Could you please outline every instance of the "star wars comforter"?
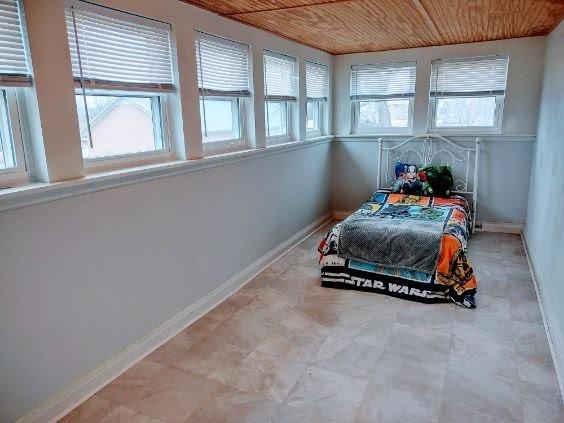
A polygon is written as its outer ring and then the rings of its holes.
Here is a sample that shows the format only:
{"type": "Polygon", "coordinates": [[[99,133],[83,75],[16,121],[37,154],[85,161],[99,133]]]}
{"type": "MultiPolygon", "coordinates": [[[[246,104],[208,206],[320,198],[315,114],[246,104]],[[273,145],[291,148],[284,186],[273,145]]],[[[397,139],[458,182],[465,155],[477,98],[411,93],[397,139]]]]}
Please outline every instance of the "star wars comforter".
{"type": "MultiPolygon", "coordinates": [[[[471,308],[476,307],[474,297],[477,286],[476,279],[466,257],[466,243],[470,232],[471,212],[467,201],[462,195],[445,198],[407,195],[378,191],[350,217],[332,228],[319,245],[322,285],[328,287],[352,289],[382,293],[388,295],[424,302],[443,302],[452,301],[461,306],[471,308]],[[365,229],[368,221],[374,225],[389,226],[401,221],[398,227],[409,227],[404,231],[396,231],[385,239],[387,248],[378,247],[378,257],[374,256],[375,243],[369,240],[370,232],[365,229]],[[433,222],[442,228],[439,244],[435,247],[413,229],[421,222],[433,222]],[[406,263],[422,263],[424,256],[432,256],[436,254],[434,271],[430,271],[428,265],[406,265],[406,263]],[[349,221],[362,222],[364,234],[344,234],[343,230],[353,230],[356,225],[349,225],[349,221]],[[400,259],[397,254],[402,251],[411,256],[404,260],[400,259]],[[344,248],[340,237],[346,238],[349,245],[344,248]],[[351,239],[360,244],[355,248],[350,247],[351,239]],[[397,259],[388,260],[390,254],[395,254],[397,259]],[[358,257],[351,256],[351,251],[357,251],[358,257]],[[437,253],[432,252],[433,248],[437,248],[437,253]]],[[[422,223],[421,231],[428,230],[428,223],[422,223]]]]}

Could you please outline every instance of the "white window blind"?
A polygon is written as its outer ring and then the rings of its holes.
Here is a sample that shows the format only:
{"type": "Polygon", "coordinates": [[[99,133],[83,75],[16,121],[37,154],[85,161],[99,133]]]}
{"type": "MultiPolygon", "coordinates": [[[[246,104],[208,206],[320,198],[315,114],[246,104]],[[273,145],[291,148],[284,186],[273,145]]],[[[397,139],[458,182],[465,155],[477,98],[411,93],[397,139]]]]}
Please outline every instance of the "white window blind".
{"type": "Polygon", "coordinates": [[[149,91],[174,91],[170,38],[170,25],[159,21],[141,17],[76,0],[71,2],[66,11],[66,19],[68,38],[71,56],[73,75],[77,83],[84,88],[90,88],[149,91]]]}
{"type": "Polygon", "coordinates": [[[31,85],[32,78],[28,61],[26,45],[26,40],[23,33],[23,16],[20,2],[17,0],[0,0],[0,86],[27,86],[31,85]]]}
{"type": "Polygon", "coordinates": [[[244,44],[203,33],[197,31],[195,40],[196,46],[197,70],[198,85],[201,95],[212,96],[230,96],[239,97],[250,96],[249,83],[249,62],[248,57],[249,47],[244,44]]]}
{"type": "Polygon", "coordinates": [[[414,97],[415,93],[416,67],[416,62],[406,62],[404,63],[377,65],[353,65],[351,71],[351,99],[355,100],[368,99],[381,99],[407,97],[414,97]]]}
{"type": "Polygon", "coordinates": [[[460,95],[500,95],[505,93],[506,81],[508,66],[508,58],[505,56],[493,56],[491,57],[485,57],[466,59],[446,59],[436,60],[432,62],[431,84],[431,95],[455,96],[460,95]]]}
{"type": "Polygon", "coordinates": [[[328,94],[327,71],[327,67],[328,66],[311,62],[306,62],[306,96],[308,100],[327,100],[328,94]]]}
{"type": "Polygon", "coordinates": [[[264,51],[264,58],[265,93],[267,100],[293,101],[297,99],[296,68],[296,59],[292,57],[268,51],[264,51]]]}

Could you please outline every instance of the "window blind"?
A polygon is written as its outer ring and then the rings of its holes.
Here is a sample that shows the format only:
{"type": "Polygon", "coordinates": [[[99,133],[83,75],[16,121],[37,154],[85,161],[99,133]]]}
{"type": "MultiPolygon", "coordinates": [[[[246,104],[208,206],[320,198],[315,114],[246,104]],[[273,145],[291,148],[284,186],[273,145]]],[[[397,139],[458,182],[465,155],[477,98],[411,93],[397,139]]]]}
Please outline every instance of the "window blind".
{"type": "Polygon", "coordinates": [[[296,59],[292,57],[268,51],[264,52],[264,64],[265,88],[266,100],[292,101],[297,99],[296,68],[296,59]]]}
{"type": "Polygon", "coordinates": [[[20,2],[17,0],[0,0],[0,86],[30,86],[32,81],[30,67],[28,61],[25,37],[23,33],[23,16],[20,2]]]}
{"type": "Polygon", "coordinates": [[[249,83],[249,62],[248,57],[249,49],[247,45],[200,32],[196,32],[196,47],[197,69],[198,84],[201,95],[212,96],[233,96],[237,97],[250,96],[249,83]]]}
{"type": "Polygon", "coordinates": [[[327,66],[311,62],[306,62],[306,96],[308,100],[327,100],[328,94],[327,79],[327,66]]]}
{"type": "Polygon", "coordinates": [[[382,99],[404,97],[414,97],[415,93],[416,67],[416,62],[406,62],[404,63],[377,65],[353,65],[351,71],[351,99],[355,100],[364,99],[382,99]]]}
{"type": "Polygon", "coordinates": [[[132,91],[174,91],[170,38],[170,24],[117,11],[77,0],[71,2],[66,11],[67,32],[71,56],[73,75],[77,84],[85,88],[115,89],[132,91]]]}
{"type": "Polygon", "coordinates": [[[431,84],[431,95],[449,95],[453,96],[458,95],[496,95],[503,94],[505,91],[508,66],[508,57],[504,56],[493,56],[491,57],[486,57],[467,59],[446,59],[436,60],[432,62],[431,84]]]}

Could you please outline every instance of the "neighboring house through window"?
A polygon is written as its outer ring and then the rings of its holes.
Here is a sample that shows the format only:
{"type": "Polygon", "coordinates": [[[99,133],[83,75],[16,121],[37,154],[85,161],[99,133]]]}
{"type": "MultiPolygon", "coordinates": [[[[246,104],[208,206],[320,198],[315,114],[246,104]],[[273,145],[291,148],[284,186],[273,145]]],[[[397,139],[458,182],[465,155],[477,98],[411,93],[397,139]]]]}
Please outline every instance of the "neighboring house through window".
{"type": "Polygon", "coordinates": [[[75,86],[83,156],[86,161],[130,157],[134,160],[139,160],[140,156],[150,158],[170,155],[167,126],[167,94],[175,90],[172,73],[172,62],[169,24],[76,0],[69,0],[70,4],[66,11],[67,28],[75,86]]]}

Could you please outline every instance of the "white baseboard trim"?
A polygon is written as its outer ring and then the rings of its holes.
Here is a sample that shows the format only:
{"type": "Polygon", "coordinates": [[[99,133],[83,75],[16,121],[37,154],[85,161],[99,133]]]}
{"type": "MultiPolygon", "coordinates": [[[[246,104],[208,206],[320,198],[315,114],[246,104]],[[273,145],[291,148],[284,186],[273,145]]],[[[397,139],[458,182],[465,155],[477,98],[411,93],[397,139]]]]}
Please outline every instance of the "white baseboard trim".
{"type": "Polygon", "coordinates": [[[19,423],[49,422],[58,420],[102,388],[191,324],[241,288],[248,282],[282,256],[291,248],[297,245],[322,226],[331,220],[333,214],[327,213],[266,254],[196,302],[133,344],[127,347],[98,367],[85,375],[40,405],[35,409],[18,420],[19,423]]]}
{"type": "Polygon", "coordinates": [[[516,234],[521,234],[524,226],[523,224],[512,223],[496,222],[476,221],[476,231],[491,232],[503,233],[516,234]]]}
{"type": "Polygon", "coordinates": [[[554,364],[563,401],[564,403],[564,340],[562,337],[562,331],[559,323],[552,308],[550,300],[547,296],[548,289],[546,283],[546,279],[542,270],[538,265],[538,261],[529,237],[526,226],[522,230],[522,240],[528,262],[531,272],[535,289],[541,312],[542,317],[554,364]]]}

